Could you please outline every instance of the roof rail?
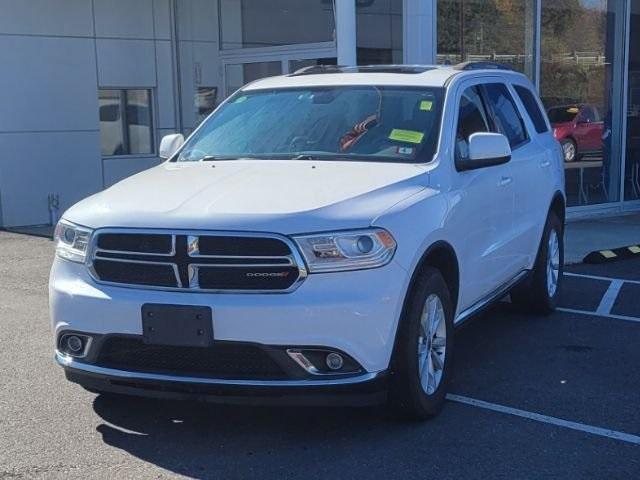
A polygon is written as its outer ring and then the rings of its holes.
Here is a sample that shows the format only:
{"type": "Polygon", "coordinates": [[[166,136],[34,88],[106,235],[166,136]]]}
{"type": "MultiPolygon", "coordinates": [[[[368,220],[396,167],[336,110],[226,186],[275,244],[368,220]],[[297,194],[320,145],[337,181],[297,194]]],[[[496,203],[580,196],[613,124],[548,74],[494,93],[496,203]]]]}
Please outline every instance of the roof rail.
{"type": "Polygon", "coordinates": [[[337,65],[312,65],[305,67],[301,68],[290,74],[289,76],[293,76],[314,74],[325,73],[338,73],[342,71],[345,67],[337,65]]]}
{"type": "Polygon", "coordinates": [[[426,65],[376,65],[354,66],[324,65],[313,65],[297,70],[288,76],[295,76],[315,74],[342,73],[393,73],[414,74],[423,73],[437,67],[426,65]]]}
{"type": "Polygon", "coordinates": [[[484,61],[470,61],[457,64],[452,67],[457,70],[462,70],[466,71],[473,70],[505,70],[514,71],[514,69],[508,65],[496,62],[484,61]]]}

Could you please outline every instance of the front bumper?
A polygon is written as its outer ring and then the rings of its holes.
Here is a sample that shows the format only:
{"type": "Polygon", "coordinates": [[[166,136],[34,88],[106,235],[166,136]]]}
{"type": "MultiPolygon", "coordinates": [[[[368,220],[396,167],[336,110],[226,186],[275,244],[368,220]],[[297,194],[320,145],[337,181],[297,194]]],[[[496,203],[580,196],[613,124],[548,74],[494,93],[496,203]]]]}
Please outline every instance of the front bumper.
{"type": "Polygon", "coordinates": [[[67,379],[82,386],[91,391],[170,399],[206,401],[214,403],[249,404],[261,404],[325,406],[340,405],[364,406],[382,404],[386,400],[387,372],[364,373],[346,378],[338,378],[311,380],[238,380],[220,378],[207,378],[148,373],[132,372],[102,367],[82,362],[56,351],[55,356],[56,362],[64,368],[67,379]]]}
{"type": "MultiPolygon", "coordinates": [[[[55,259],[50,280],[50,315],[56,341],[65,332],[82,332],[95,335],[123,335],[140,336],[142,332],[141,309],[147,303],[211,307],[213,314],[213,332],[216,341],[248,342],[266,346],[308,346],[325,347],[346,353],[360,365],[365,375],[381,373],[388,369],[399,319],[409,278],[405,270],[394,261],[382,268],[349,272],[310,275],[295,292],[283,294],[233,294],[163,291],[127,288],[98,284],[90,276],[85,266],[55,259]]],[[[75,363],[64,365],[68,369],[80,370],[75,363]]],[[[312,385],[310,381],[302,384],[308,387],[312,385]]]]}

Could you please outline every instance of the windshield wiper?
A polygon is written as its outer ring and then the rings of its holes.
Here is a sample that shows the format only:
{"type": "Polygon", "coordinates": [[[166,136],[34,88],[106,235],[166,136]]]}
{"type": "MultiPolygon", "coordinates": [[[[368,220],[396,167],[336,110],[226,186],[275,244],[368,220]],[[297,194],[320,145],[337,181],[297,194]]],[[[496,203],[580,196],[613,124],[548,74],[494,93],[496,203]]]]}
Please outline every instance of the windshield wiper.
{"type": "Polygon", "coordinates": [[[297,152],[292,155],[291,159],[296,160],[319,160],[324,159],[333,158],[339,155],[335,153],[322,151],[304,151],[302,152],[297,152]]]}
{"type": "Polygon", "coordinates": [[[206,155],[194,161],[210,161],[229,160],[238,160],[244,157],[230,156],[229,156],[207,155],[206,155]]]}

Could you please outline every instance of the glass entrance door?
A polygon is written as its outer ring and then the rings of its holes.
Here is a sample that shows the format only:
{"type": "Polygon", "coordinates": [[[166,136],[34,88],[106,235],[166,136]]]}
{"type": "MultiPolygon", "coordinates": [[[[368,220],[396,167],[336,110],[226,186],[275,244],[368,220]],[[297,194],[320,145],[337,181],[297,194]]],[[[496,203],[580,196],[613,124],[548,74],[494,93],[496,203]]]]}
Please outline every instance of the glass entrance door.
{"type": "Polygon", "coordinates": [[[628,58],[628,78],[626,124],[627,137],[626,142],[626,162],[624,176],[624,184],[625,200],[640,200],[640,2],[632,0],[631,5],[629,53],[628,58]]]}
{"type": "Polygon", "coordinates": [[[336,57],[334,2],[318,0],[219,0],[220,55],[224,80],[224,97],[228,96],[247,83],[260,78],[288,73],[308,65],[324,63],[335,63],[336,57]]]}
{"type": "Polygon", "coordinates": [[[222,57],[225,91],[225,98],[247,83],[262,78],[295,72],[298,69],[314,65],[333,65],[337,63],[335,47],[328,48],[292,49],[278,49],[275,53],[266,55],[262,52],[258,55],[233,55],[222,57]]]}

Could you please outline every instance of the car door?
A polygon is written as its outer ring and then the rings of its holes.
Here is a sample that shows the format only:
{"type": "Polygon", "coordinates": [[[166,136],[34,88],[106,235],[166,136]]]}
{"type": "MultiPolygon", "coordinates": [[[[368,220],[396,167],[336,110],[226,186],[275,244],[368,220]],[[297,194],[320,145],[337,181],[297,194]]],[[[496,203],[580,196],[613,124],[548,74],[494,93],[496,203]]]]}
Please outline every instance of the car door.
{"type": "MultiPolygon", "coordinates": [[[[461,279],[460,300],[460,311],[468,308],[494,291],[507,281],[512,273],[514,260],[510,240],[513,220],[514,194],[510,162],[504,164],[462,171],[454,170],[452,182],[452,201],[450,217],[457,238],[456,247],[459,257],[461,279]]],[[[470,135],[477,132],[489,132],[494,130],[492,121],[487,111],[481,89],[477,83],[465,82],[459,87],[456,106],[457,110],[455,133],[454,159],[468,157],[468,140],[470,135]]]]}
{"type": "Polygon", "coordinates": [[[542,113],[541,106],[531,88],[523,82],[522,84],[513,83],[505,94],[509,94],[516,108],[515,112],[522,123],[527,139],[512,150],[512,170],[515,194],[514,224],[515,246],[520,268],[525,269],[530,268],[535,261],[550,202],[553,194],[553,184],[554,172],[548,138],[551,134],[549,126],[542,113]]]}

